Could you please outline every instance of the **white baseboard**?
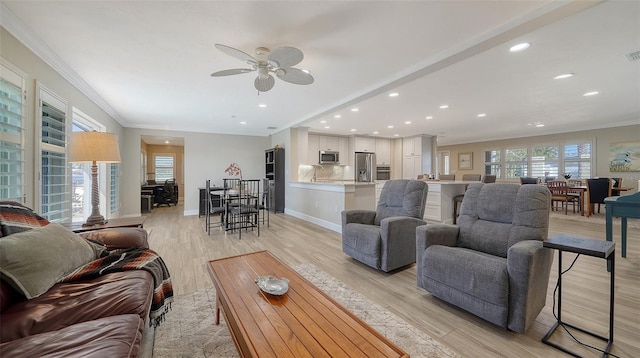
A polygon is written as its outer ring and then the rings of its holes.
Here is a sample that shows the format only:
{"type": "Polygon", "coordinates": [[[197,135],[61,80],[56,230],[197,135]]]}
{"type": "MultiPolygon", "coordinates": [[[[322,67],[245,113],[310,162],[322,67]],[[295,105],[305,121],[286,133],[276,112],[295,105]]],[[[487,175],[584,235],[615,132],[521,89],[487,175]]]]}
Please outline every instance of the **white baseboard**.
{"type": "Polygon", "coordinates": [[[302,213],[285,208],[285,213],[295,217],[315,224],[325,228],[336,232],[341,233],[341,225],[340,225],[324,220],[302,213]]]}
{"type": "Polygon", "coordinates": [[[199,210],[197,209],[193,209],[195,210],[184,210],[183,213],[184,216],[188,216],[199,215],[199,210]]]}

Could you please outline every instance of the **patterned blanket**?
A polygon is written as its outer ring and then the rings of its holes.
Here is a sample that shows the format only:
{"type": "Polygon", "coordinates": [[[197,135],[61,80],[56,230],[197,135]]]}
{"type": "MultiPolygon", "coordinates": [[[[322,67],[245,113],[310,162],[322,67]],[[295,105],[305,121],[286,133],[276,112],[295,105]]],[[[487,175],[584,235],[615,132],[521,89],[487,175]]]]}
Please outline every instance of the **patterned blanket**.
{"type": "Polygon", "coordinates": [[[104,256],[88,263],[80,267],[62,279],[61,282],[67,282],[93,279],[106,274],[126,270],[134,270],[139,269],[147,271],[153,276],[154,282],[154,293],[150,313],[150,325],[156,326],[164,320],[164,314],[170,310],[173,299],[173,293],[171,281],[168,270],[164,262],[160,256],[151,249],[135,248],[133,249],[123,249],[106,252],[104,256]]]}

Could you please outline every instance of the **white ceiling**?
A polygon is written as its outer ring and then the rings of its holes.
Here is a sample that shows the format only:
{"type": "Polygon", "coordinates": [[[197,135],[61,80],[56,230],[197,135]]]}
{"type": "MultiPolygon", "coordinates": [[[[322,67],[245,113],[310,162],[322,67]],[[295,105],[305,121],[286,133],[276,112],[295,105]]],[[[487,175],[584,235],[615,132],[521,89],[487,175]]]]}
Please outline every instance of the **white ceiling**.
{"type": "Polygon", "coordinates": [[[640,1],[560,1],[203,1],[3,1],[2,25],[60,71],[126,127],[265,136],[288,127],[307,126],[312,132],[403,137],[424,133],[438,136],[438,145],[443,145],[565,132],[640,123],[640,61],[630,62],[624,55],[640,50],[640,1]],[[305,59],[296,67],[309,70],[316,80],[311,86],[298,86],[277,79],[273,90],[258,95],[252,84],[256,73],[214,78],[209,74],[223,69],[248,67],[244,63],[215,49],[216,42],[253,54],[256,47],[294,46],[304,51],[305,59]],[[529,50],[511,54],[508,47],[520,42],[531,42],[529,50]],[[576,75],[566,80],[553,80],[554,76],[568,71],[576,75]],[[599,96],[583,97],[587,91],[600,91],[599,96]],[[545,123],[543,128],[528,125],[535,122],[545,123]],[[438,109],[441,104],[450,104],[449,110],[438,109]],[[389,98],[390,92],[399,92],[399,97],[389,98]]]}

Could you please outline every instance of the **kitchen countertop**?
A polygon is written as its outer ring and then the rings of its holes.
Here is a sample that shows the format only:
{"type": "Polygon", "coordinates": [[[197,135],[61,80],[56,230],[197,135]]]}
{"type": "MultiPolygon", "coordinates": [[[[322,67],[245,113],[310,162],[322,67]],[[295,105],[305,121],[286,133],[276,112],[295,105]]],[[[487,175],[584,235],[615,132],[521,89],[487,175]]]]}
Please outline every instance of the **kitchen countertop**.
{"type": "Polygon", "coordinates": [[[360,182],[341,180],[329,181],[325,180],[322,180],[314,182],[308,181],[293,181],[290,183],[302,184],[323,185],[376,185],[376,183],[374,182],[360,182]]]}

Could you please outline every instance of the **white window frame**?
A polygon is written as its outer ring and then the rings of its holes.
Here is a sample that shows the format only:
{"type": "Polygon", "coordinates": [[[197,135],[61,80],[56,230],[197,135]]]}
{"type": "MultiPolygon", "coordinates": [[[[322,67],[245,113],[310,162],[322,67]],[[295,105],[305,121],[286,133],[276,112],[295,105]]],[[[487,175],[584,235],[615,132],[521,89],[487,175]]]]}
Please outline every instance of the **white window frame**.
{"type": "Polygon", "coordinates": [[[529,165],[529,177],[552,177],[558,179],[562,177],[561,168],[560,170],[561,157],[560,152],[562,147],[557,141],[552,143],[547,143],[535,144],[529,145],[528,149],[529,165]],[[539,158],[538,156],[534,156],[533,151],[534,148],[541,148],[544,147],[555,147],[557,151],[557,155],[556,159],[539,158]],[[555,163],[557,168],[555,172],[552,170],[546,170],[543,168],[541,174],[536,166],[541,165],[544,167],[547,164],[552,164],[555,163]]]}
{"type": "Polygon", "coordinates": [[[596,143],[595,139],[591,138],[592,139],[573,140],[565,141],[561,143],[560,148],[561,162],[560,164],[563,171],[565,171],[567,162],[590,162],[589,174],[577,177],[572,177],[572,179],[586,179],[590,178],[594,176],[594,171],[596,167],[596,159],[594,153],[596,153],[596,143]],[[580,145],[583,144],[590,144],[590,158],[584,158],[572,159],[568,160],[564,157],[565,153],[565,147],[572,145],[580,145]]]}
{"type": "Polygon", "coordinates": [[[21,71],[4,59],[0,57],[0,77],[5,81],[19,88],[20,106],[19,112],[20,120],[18,134],[9,133],[10,128],[3,128],[4,124],[0,123],[0,142],[4,142],[16,146],[15,150],[0,151],[0,189],[0,199],[17,201],[26,204],[27,197],[25,181],[26,163],[26,134],[25,121],[26,103],[27,99],[26,82],[27,76],[21,71]]]}
{"type": "Polygon", "coordinates": [[[482,152],[484,163],[484,175],[495,175],[498,179],[503,177],[503,169],[504,163],[503,161],[505,153],[502,148],[487,148],[482,150],[482,152]],[[497,152],[499,156],[499,161],[486,161],[486,152],[497,152]],[[490,168],[497,166],[497,170],[495,171],[490,168]],[[489,170],[486,169],[489,168],[489,170]]]}
{"type": "Polygon", "coordinates": [[[172,177],[168,179],[175,179],[176,173],[176,167],[175,169],[176,161],[176,157],[175,153],[154,153],[153,156],[153,171],[155,179],[158,183],[163,182],[167,179],[162,179],[158,176],[157,171],[157,167],[156,165],[158,156],[159,157],[171,157],[172,159],[172,167],[171,165],[172,173],[172,177]]]}
{"type": "Polygon", "coordinates": [[[36,121],[37,149],[35,162],[37,171],[36,202],[39,208],[38,212],[52,222],[70,222],[72,213],[71,190],[71,182],[67,179],[69,175],[68,154],[68,135],[71,125],[68,102],[38,81],[36,79],[36,121]],[[52,202],[48,202],[47,205],[57,207],[57,210],[52,210],[46,209],[44,200],[45,196],[42,189],[45,181],[44,175],[42,170],[43,160],[43,151],[51,152],[57,155],[62,155],[63,164],[60,166],[65,168],[62,176],[64,183],[56,183],[55,179],[50,180],[51,184],[51,188],[62,187],[62,192],[53,193],[49,198],[50,199],[56,194],[62,195],[62,199],[58,199],[52,202]],[[43,130],[43,103],[63,113],[64,117],[64,137],[61,145],[52,144],[43,142],[44,138],[42,134],[43,130]]]}
{"type": "Polygon", "coordinates": [[[526,146],[519,146],[507,147],[502,150],[502,164],[503,178],[508,179],[516,179],[520,177],[528,177],[531,171],[530,166],[530,155],[529,146],[525,145],[526,146]],[[507,161],[507,151],[512,150],[510,151],[517,150],[521,150],[524,149],[526,154],[525,160],[521,161],[507,161]],[[527,171],[526,173],[519,173],[519,176],[507,176],[507,166],[511,163],[518,164],[522,167],[525,167],[527,171]]]}

